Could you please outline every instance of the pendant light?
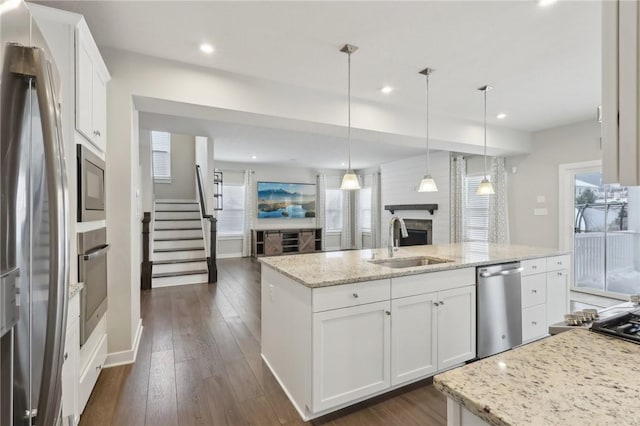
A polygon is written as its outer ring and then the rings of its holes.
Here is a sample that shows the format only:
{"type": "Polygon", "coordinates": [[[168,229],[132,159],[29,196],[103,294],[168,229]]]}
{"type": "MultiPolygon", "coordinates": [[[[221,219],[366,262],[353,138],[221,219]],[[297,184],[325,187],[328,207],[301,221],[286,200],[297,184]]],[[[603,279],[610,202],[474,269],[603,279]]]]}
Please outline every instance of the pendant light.
{"type": "Polygon", "coordinates": [[[437,192],[438,190],[436,183],[432,177],[429,172],[429,161],[430,157],[429,146],[429,76],[435,71],[430,68],[426,68],[418,73],[422,74],[426,76],[426,172],[423,178],[420,183],[419,187],[418,192],[437,192]]]}
{"type": "Polygon", "coordinates": [[[491,195],[495,194],[493,186],[487,178],[487,157],[486,153],[487,143],[487,92],[494,88],[486,84],[485,86],[479,88],[478,90],[483,92],[484,96],[484,142],[483,146],[484,164],[484,178],[478,187],[477,191],[477,195],[491,195]]]}
{"type": "Polygon", "coordinates": [[[351,168],[351,54],[355,52],[358,48],[357,46],[346,44],[339,50],[344,53],[347,53],[348,59],[348,169],[343,177],[341,187],[342,190],[355,190],[360,189],[360,185],[358,177],[351,168]]]}

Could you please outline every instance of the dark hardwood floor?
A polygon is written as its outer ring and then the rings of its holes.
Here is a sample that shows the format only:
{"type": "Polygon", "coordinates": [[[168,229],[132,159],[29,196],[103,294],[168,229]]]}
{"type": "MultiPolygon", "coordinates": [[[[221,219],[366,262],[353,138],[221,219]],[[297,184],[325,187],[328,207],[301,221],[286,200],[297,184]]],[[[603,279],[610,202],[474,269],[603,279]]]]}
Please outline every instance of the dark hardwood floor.
{"type": "MultiPolygon", "coordinates": [[[[141,304],[144,329],[136,364],[104,369],[81,418],[80,426],[197,425],[270,425],[304,423],[260,357],[260,281],[259,264],[251,259],[218,260],[219,282],[213,285],[204,284],[162,288],[142,291],[141,304]]],[[[312,421],[313,425],[446,425],[446,399],[428,382],[422,382],[312,421]]]]}

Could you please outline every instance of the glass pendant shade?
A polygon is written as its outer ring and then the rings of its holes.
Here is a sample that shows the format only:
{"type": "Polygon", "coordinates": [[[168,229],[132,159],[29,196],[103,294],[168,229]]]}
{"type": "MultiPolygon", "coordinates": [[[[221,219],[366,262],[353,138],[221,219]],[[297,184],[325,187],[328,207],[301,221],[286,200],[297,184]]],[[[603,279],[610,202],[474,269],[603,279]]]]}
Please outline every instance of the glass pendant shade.
{"type": "Polygon", "coordinates": [[[484,178],[479,185],[477,191],[477,195],[494,195],[495,193],[493,186],[490,181],[486,178],[484,178]]]}
{"type": "Polygon", "coordinates": [[[340,190],[355,190],[360,189],[360,185],[359,180],[357,176],[353,171],[349,170],[344,174],[341,185],[340,190]]]}
{"type": "Polygon", "coordinates": [[[437,186],[434,180],[431,176],[432,175],[425,175],[421,181],[419,187],[418,192],[437,192],[438,190],[437,186]]]}

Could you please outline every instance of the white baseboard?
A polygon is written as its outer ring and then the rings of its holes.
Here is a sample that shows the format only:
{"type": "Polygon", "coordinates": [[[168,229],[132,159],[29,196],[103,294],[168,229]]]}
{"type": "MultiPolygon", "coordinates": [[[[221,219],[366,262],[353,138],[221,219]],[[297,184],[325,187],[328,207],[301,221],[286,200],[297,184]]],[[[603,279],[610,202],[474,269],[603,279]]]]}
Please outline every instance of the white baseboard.
{"type": "Polygon", "coordinates": [[[243,257],[243,254],[239,252],[237,253],[231,253],[217,254],[216,257],[218,259],[235,258],[239,258],[243,257]]]}
{"type": "Polygon", "coordinates": [[[139,319],[137,330],[135,338],[132,349],[113,353],[108,353],[107,356],[104,367],[106,368],[130,364],[135,363],[143,330],[142,319],[139,319]]]}

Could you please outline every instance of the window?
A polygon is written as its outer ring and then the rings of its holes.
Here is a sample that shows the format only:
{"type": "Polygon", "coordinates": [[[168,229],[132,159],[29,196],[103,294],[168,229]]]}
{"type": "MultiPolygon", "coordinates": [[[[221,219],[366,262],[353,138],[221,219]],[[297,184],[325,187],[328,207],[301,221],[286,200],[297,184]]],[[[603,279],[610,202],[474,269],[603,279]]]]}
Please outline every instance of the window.
{"type": "Polygon", "coordinates": [[[359,219],[360,225],[362,230],[366,232],[370,232],[372,227],[371,206],[372,201],[371,199],[372,195],[372,191],[371,187],[362,188],[359,192],[359,219]]]}
{"type": "Polygon", "coordinates": [[[152,162],[154,181],[158,182],[171,183],[171,134],[167,132],[151,131],[152,153],[152,162]]]}
{"type": "Polygon", "coordinates": [[[242,185],[223,185],[223,191],[224,197],[223,210],[219,211],[217,218],[217,228],[220,235],[243,235],[244,231],[245,207],[245,187],[242,185]]]}
{"type": "Polygon", "coordinates": [[[342,231],[343,223],[342,224],[343,210],[343,191],[339,189],[327,189],[326,192],[325,208],[326,222],[326,232],[338,232],[342,231]]]}
{"type": "Polygon", "coordinates": [[[485,176],[481,175],[479,176],[466,176],[466,183],[465,224],[465,241],[488,241],[489,203],[490,197],[485,195],[477,195],[477,188],[485,176]]]}

